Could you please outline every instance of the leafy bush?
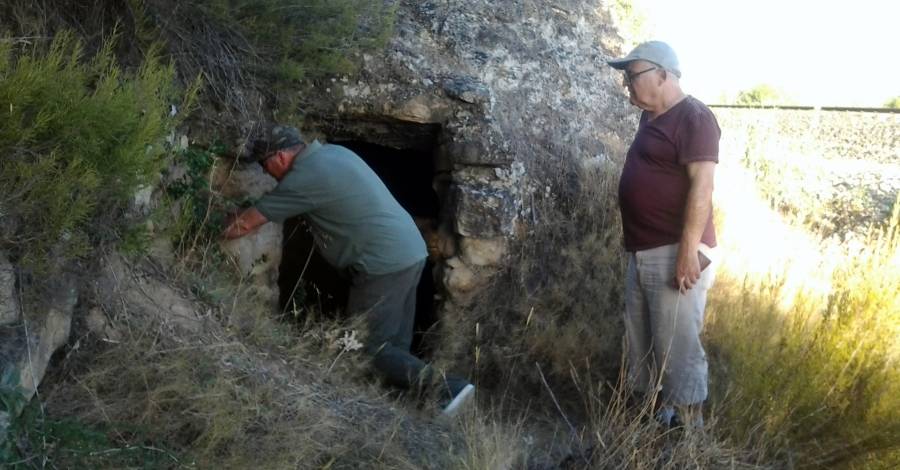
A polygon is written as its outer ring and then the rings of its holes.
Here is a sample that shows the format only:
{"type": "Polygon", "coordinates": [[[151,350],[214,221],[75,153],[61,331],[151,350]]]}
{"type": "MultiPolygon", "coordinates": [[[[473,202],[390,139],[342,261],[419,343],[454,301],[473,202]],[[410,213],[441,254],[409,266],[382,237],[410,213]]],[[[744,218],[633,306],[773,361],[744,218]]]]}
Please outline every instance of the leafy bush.
{"type": "Polygon", "coordinates": [[[789,104],[781,92],[769,85],[765,84],[760,84],[750,89],[739,92],[735,100],[735,104],[744,105],[753,105],[757,106],[789,104]]]}
{"type": "Polygon", "coordinates": [[[69,32],[57,35],[47,50],[37,47],[17,53],[9,41],[0,42],[0,106],[5,114],[0,132],[0,209],[7,226],[3,244],[19,256],[23,265],[40,269],[47,268],[51,253],[61,261],[88,254],[98,240],[106,239],[121,226],[121,215],[130,197],[139,186],[153,183],[164,162],[163,138],[177,121],[169,114],[177,95],[173,85],[173,67],[160,64],[156,52],[151,50],[140,69],[129,74],[116,66],[111,39],[90,61],[84,59],[80,43],[69,32]]]}
{"type": "Polygon", "coordinates": [[[214,241],[224,227],[224,215],[220,209],[224,202],[220,196],[212,191],[209,179],[218,155],[225,150],[220,146],[214,146],[206,150],[199,148],[188,148],[181,151],[175,156],[175,164],[185,168],[185,173],[181,178],[167,185],[167,194],[172,202],[181,204],[184,217],[182,229],[175,233],[173,237],[182,249],[180,251],[188,250],[190,245],[195,245],[199,242],[208,243],[214,241]]]}

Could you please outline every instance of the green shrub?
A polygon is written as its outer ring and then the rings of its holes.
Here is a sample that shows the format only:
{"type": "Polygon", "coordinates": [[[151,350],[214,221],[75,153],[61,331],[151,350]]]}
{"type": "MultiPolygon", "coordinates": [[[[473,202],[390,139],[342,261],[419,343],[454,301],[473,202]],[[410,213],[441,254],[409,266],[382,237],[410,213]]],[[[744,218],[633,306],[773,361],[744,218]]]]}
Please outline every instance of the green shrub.
{"type": "Polygon", "coordinates": [[[767,106],[789,104],[783,93],[771,86],[766,84],[760,84],[749,89],[740,91],[735,100],[735,104],[742,105],[767,106]]]}
{"type": "Polygon", "coordinates": [[[166,193],[172,203],[181,205],[181,221],[176,221],[182,227],[171,235],[183,252],[198,243],[208,243],[215,240],[224,227],[224,214],[221,209],[225,201],[216,193],[212,191],[209,179],[217,158],[224,150],[221,146],[215,145],[208,149],[186,148],[175,155],[175,164],[185,169],[184,175],[167,186],[166,193]]]}
{"type": "Polygon", "coordinates": [[[139,186],[153,183],[164,162],[163,138],[176,123],[170,111],[177,97],[173,84],[173,67],[162,65],[152,50],[139,70],[127,74],[116,65],[112,39],[90,60],[84,59],[80,43],[70,33],[60,33],[46,51],[39,47],[16,51],[9,41],[0,42],[0,107],[4,114],[0,131],[0,210],[4,219],[14,227],[3,242],[20,257],[24,266],[42,269],[47,267],[50,254],[63,261],[89,253],[98,240],[107,239],[121,224],[121,216],[129,198],[139,186]]]}

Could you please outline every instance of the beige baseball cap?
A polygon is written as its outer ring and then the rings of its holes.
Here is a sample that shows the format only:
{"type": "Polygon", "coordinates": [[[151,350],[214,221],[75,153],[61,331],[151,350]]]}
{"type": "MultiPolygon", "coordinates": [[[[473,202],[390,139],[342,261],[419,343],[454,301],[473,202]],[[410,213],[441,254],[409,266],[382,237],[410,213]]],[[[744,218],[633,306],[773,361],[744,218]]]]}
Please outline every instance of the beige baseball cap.
{"type": "Polygon", "coordinates": [[[662,68],[672,72],[677,76],[681,77],[680,67],[677,56],[672,48],[664,42],[660,41],[649,41],[641,44],[634,48],[626,57],[607,61],[608,64],[615,69],[624,70],[630,62],[641,60],[650,62],[662,68]]]}

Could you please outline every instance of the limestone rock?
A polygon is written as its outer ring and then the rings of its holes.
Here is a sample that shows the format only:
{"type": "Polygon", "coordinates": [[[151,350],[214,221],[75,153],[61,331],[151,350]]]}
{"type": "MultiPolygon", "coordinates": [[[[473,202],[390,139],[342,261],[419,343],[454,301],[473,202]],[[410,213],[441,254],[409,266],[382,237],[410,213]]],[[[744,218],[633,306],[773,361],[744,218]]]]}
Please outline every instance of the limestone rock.
{"type": "Polygon", "coordinates": [[[440,255],[439,259],[445,259],[450,258],[456,255],[457,249],[456,236],[449,230],[442,226],[437,232],[436,241],[437,250],[440,255]]]}
{"type": "Polygon", "coordinates": [[[149,215],[153,209],[153,197],[154,187],[149,185],[143,185],[136,190],[132,197],[129,214],[135,217],[149,215]]]}
{"type": "Polygon", "coordinates": [[[224,197],[237,199],[244,198],[256,199],[275,188],[277,181],[265,172],[260,165],[234,162],[231,164],[217,165],[214,169],[212,179],[213,187],[220,191],[224,197]]]}
{"type": "Polygon", "coordinates": [[[455,212],[456,232],[464,237],[485,238],[492,238],[511,235],[513,227],[514,213],[512,196],[506,191],[488,187],[480,187],[465,185],[456,186],[456,205],[455,212]]]}
{"type": "Polygon", "coordinates": [[[472,270],[457,258],[452,258],[447,261],[444,271],[444,283],[452,297],[471,292],[475,289],[477,277],[472,270]]]}
{"type": "Polygon", "coordinates": [[[19,317],[19,310],[16,293],[16,280],[14,268],[6,258],[4,254],[0,251],[0,326],[12,324],[18,321],[19,317]]]}
{"type": "Polygon", "coordinates": [[[112,326],[101,309],[95,307],[89,311],[86,319],[86,323],[89,330],[96,335],[105,340],[112,342],[116,342],[120,341],[122,337],[120,332],[114,328],[112,326]]]}
{"type": "Polygon", "coordinates": [[[236,260],[242,274],[256,276],[274,273],[277,280],[278,264],[282,257],[282,224],[268,223],[261,226],[257,231],[246,236],[221,242],[222,249],[236,260]]]}
{"type": "Polygon", "coordinates": [[[460,245],[463,261],[467,264],[475,266],[495,266],[500,265],[506,252],[506,241],[502,238],[484,239],[464,237],[460,240],[460,245]]]}
{"type": "Polygon", "coordinates": [[[188,333],[198,331],[203,325],[202,312],[196,310],[197,304],[180,291],[154,277],[145,275],[131,266],[120,255],[112,255],[107,259],[97,284],[96,294],[101,305],[108,312],[118,312],[126,307],[128,313],[145,316],[157,320],[164,325],[188,333]]]}
{"type": "Polygon", "coordinates": [[[430,123],[439,123],[446,119],[448,107],[443,101],[432,95],[424,94],[415,97],[402,103],[399,108],[389,113],[390,116],[402,121],[425,124],[430,123]]]}
{"type": "Polygon", "coordinates": [[[69,336],[73,311],[79,295],[73,278],[65,277],[59,280],[51,296],[43,301],[42,307],[24,316],[20,324],[0,328],[0,373],[13,373],[26,402],[33,396],[45,373],[51,357],[58,348],[65,344],[69,336]]]}
{"type": "Polygon", "coordinates": [[[471,165],[501,166],[508,163],[512,160],[508,154],[480,140],[474,140],[472,141],[450,141],[443,145],[440,151],[449,157],[449,160],[456,164],[471,165]]]}
{"type": "Polygon", "coordinates": [[[26,398],[30,399],[36,391],[45,373],[51,357],[58,348],[65,344],[68,339],[71,326],[72,314],[77,297],[77,292],[73,288],[59,306],[52,307],[46,312],[42,322],[37,323],[37,327],[30,325],[28,342],[31,352],[20,359],[20,386],[26,390],[26,398]]]}
{"type": "Polygon", "coordinates": [[[475,104],[485,104],[490,102],[491,98],[491,94],[489,89],[485,84],[470,76],[453,76],[446,79],[442,85],[445,92],[450,96],[465,102],[475,104]]]}
{"type": "Polygon", "coordinates": [[[283,225],[275,223],[266,223],[255,232],[243,237],[221,242],[221,246],[223,251],[233,257],[242,273],[248,277],[255,295],[264,302],[273,307],[277,306],[279,295],[278,285],[279,265],[282,259],[283,225]]]}

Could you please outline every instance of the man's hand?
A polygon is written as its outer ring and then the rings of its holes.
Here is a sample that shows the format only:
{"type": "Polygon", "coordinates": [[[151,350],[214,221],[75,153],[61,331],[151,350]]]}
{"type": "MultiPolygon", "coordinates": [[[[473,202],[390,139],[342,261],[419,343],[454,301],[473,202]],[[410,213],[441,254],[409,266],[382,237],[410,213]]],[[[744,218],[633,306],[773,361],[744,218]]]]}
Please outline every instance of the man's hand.
{"type": "Polygon", "coordinates": [[[253,231],[258,227],[268,222],[268,219],[255,208],[251,208],[243,210],[239,215],[229,214],[226,218],[226,226],[221,235],[222,238],[228,240],[241,237],[253,231]]]}
{"type": "Polygon", "coordinates": [[[680,243],[676,261],[675,278],[675,286],[682,293],[683,293],[695,286],[699,279],[701,274],[701,267],[696,247],[688,247],[680,243]]]}

